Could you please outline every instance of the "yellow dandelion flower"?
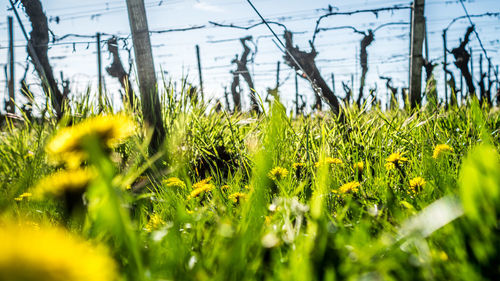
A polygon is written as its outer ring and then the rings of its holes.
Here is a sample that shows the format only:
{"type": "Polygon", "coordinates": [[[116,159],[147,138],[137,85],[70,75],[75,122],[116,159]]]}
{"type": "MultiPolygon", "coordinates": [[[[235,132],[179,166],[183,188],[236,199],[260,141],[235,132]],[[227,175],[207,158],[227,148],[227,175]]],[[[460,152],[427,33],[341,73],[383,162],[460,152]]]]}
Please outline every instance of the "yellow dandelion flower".
{"type": "Polygon", "coordinates": [[[145,230],[148,232],[152,232],[152,231],[157,229],[164,225],[165,225],[165,221],[156,213],[152,215],[149,220],[145,227],[145,230]]]}
{"type": "Polygon", "coordinates": [[[436,159],[444,152],[453,152],[453,148],[450,146],[446,144],[440,144],[435,146],[433,153],[432,158],[436,159]]]}
{"type": "Polygon", "coordinates": [[[184,189],[186,186],[186,184],[180,179],[176,177],[171,177],[169,178],[164,180],[163,182],[167,188],[177,188],[184,189]]]}
{"type": "Polygon", "coordinates": [[[361,162],[358,162],[353,165],[354,169],[355,169],[359,172],[357,173],[362,173],[362,172],[364,168],[364,163],[360,161],[361,162]]]}
{"type": "Polygon", "coordinates": [[[212,179],[212,177],[207,177],[207,178],[196,183],[192,185],[193,190],[194,189],[197,189],[204,186],[205,185],[209,183],[212,179]]]}
{"type": "Polygon", "coordinates": [[[292,164],[292,168],[295,170],[295,174],[296,178],[302,178],[303,174],[304,174],[306,165],[305,163],[297,162],[292,164]]]}
{"type": "Polygon", "coordinates": [[[230,186],[228,185],[223,185],[219,188],[224,191],[226,190],[229,190],[230,186]]]}
{"type": "Polygon", "coordinates": [[[216,187],[212,184],[206,183],[205,184],[193,190],[188,197],[188,200],[194,198],[195,198],[205,193],[210,191],[216,187]]]}
{"type": "Polygon", "coordinates": [[[347,183],[341,186],[338,190],[341,193],[348,193],[353,192],[353,193],[358,191],[358,187],[360,186],[360,183],[356,181],[352,181],[352,182],[347,183]]]}
{"type": "Polygon", "coordinates": [[[232,194],[227,197],[235,203],[237,203],[241,201],[241,200],[245,200],[247,196],[247,194],[238,192],[232,194]]]}
{"type": "Polygon", "coordinates": [[[26,155],[25,154],[24,159],[26,159],[33,158],[34,157],[34,153],[32,151],[28,151],[26,155]]]}
{"type": "Polygon", "coordinates": [[[292,164],[293,169],[301,169],[305,167],[305,163],[299,162],[295,163],[292,164]]]}
{"type": "Polygon", "coordinates": [[[28,192],[25,192],[23,193],[17,197],[15,198],[13,199],[17,201],[21,201],[25,198],[28,198],[32,196],[32,193],[28,192]]]}
{"type": "Polygon", "coordinates": [[[71,167],[78,166],[80,162],[88,158],[86,153],[83,148],[83,143],[90,137],[96,137],[104,147],[111,148],[115,146],[128,137],[134,134],[136,129],[136,125],[130,118],[122,114],[117,115],[99,116],[89,118],[75,125],[61,129],[49,142],[46,148],[47,153],[52,161],[56,163],[65,163],[71,167]]]}
{"type": "Polygon", "coordinates": [[[34,230],[40,230],[41,228],[39,224],[35,222],[28,220],[23,220],[22,222],[18,223],[18,226],[21,227],[26,228],[30,228],[34,230]]]}
{"type": "Polygon", "coordinates": [[[394,163],[388,162],[384,165],[387,170],[391,170],[396,168],[394,167],[396,167],[394,163]]]}
{"type": "Polygon", "coordinates": [[[48,176],[40,180],[33,190],[34,196],[38,198],[49,196],[59,197],[68,192],[71,193],[83,193],[95,176],[94,173],[87,169],[78,169],[76,170],[62,170],[48,176]]]}
{"type": "Polygon", "coordinates": [[[425,185],[426,183],[425,179],[421,177],[415,177],[409,181],[410,189],[413,193],[415,193],[420,192],[425,185]]]}
{"type": "Polygon", "coordinates": [[[268,176],[271,180],[275,181],[279,181],[285,178],[289,173],[287,169],[278,166],[278,167],[273,168],[268,174],[268,176]]]}
{"type": "Polygon", "coordinates": [[[406,153],[395,152],[397,153],[392,153],[390,156],[386,158],[386,163],[385,165],[386,169],[390,170],[400,166],[402,164],[408,161],[408,158],[402,156],[406,153]]]}
{"type": "Polygon", "coordinates": [[[98,281],[118,280],[117,267],[114,261],[109,255],[106,249],[101,246],[93,246],[88,242],[74,236],[62,229],[43,227],[36,228],[25,225],[21,226],[13,223],[7,223],[0,228],[0,270],[0,280],[25,281],[35,280],[48,281],[85,281],[89,280],[98,281]]]}
{"type": "Polygon", "coordinates": [[[439,258],[443,261],[448,261],[448,254],[447,256],[446,252],[442,251],[440,251],[438,257],[439,255],[439,258]]]}
{"type": "Polygon", "coordinates": [[[272,220],[271,216],[265,216],[265,223],[268,227],[271,223],[271,218],[272,220]]]}
{"type": "Polygon", "coordinates": [[[315,167],[319,167],[326,164],[327,165],[339,165],[343,164],[343,162],[342,160],[338,158],[327,157],[322,161],[320,161],[315,163],[315,167]]]}
{"type": "Polygon", "coordinates": [[[325,159],[325,163],[328,164],[343,164],[343,161],[340,159],[338,158],[334,158],[328,157],[326,158],[325,159]]]}

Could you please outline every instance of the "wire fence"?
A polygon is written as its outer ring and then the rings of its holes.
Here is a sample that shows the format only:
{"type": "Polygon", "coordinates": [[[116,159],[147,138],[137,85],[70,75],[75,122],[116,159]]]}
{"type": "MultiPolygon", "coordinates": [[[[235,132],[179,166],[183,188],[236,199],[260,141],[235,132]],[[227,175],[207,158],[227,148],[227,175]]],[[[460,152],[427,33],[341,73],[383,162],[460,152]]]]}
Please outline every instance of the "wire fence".
{"type": "MultiPolygon", "coordinates": [[[[185,25],[166,28],[150,28],[158,77],[165,77],[174,82],[186,77],[194,86],[198,85],[197,66],[194,45],[200,45],[202,54],[201,61],[204,80],[205,92],[214,99],[223,99],[224,87],[229,88],[236,65],[230,62],[243,51],[238,38],[253,35],[252,59],[247,65],[258,93],[264,97],[267,88],[272,88],[276,83],[276,63],[283,60],[283,54],[274,44],[272,36],[262,27],[246,30],[236,30],[204,22],[194,22],[185,25]]],[[[266,20],[280,23],[293,29],[295,42],[305,50],[309,50],[308,42],[314,37],[315,47],[319,54],[316,63],[322,74],[339,97],[344,97],[342,82],[352,86],[356,94],[361,72],[359,59],[361,35],[349,30],[336,30],[343,25],[323,16],[330,14],[334,17],[350,18],[345,15],[332,15],[336,13],[347,13],[358,10],[345,3],[336,7],[330,7],[264,14],[266,20]],[[305,22],[313,25],[321,17],[326,18],[321,22],[322,32],[299,27],[305,22]]],[[[407,1],[375,1],[369,3],[382,14],[386,8],[390,12],[383,17],[378,14],[344,22],[362,31],[393,22],[401,23],[385,27],[377,32],[373,44],[367,48],[368,56],[367,88],[378,88],[381,100],[385,105],[385,83],[379,76],[391,76],[393,85],[400,89],[408,87],[410,13],[405,9],[388,9],[396,7],[410,7],[407,1]]],[[[439,64],[443,62],[443,43],[441,37],[443,29],[447,28],[448,48],[457,46],[467,27],[472,21],[476,25],[477,39],[471,41],[473,74],[477,85],[479,76],[479,61],[481,54],[486,61],[482,71],[487,71],[488,62],[491,62],[491,76],[498,76],[497,66],[500,62],[500,39],[494,35],[500,30],[499,14],[495,12],[482,16],[470,14],[465,10],[468,16],[458,14],[454,16],[446,15],[427,19],[429,58],[439,64]]],[[[89,87],[96,89],[97,81],[96,34],[53,34],[49,43],[49,58],[55,73],[62,72],[70,82],[71,92],[76,95],[89,87]]],[[[56,7],[49,11],[54,15],[48,15],[49,25],[60,25],[66,22],[86,19],[90,22],[96,22],[117,14],[126,16],[126,7],[122,1],[108,1],[104,3],[83,4],[72,7],[56,7]]],[[[119,53],[124,65],[128,66],[130,51],[132,44],[130,35],[125,29],[110,33],[101,33],[102,68],[110,65],[111,57],[107,51],[106,40],[115,35],[119,40],[119,53]]],[[[20,79],[26,67],[30,64],[25,51],[27,45],[20,35],[13,41],[16,54],[16,79],[20,79]]],[[[295,88],[293,79],[289,79],[279,88],[286,106],[293,107],[295,88]]],[[[120,82],[103,71],[106,92],[115,96],[115,102],[119,103],[120,82]]],[[[260,23],[253,17],[243,17],[216,21],[222,25],[248,26],[260,23]]],[[[147,10],[183,5],[183,1],[157,1],[145,1],[147,10]]],[[[314,94],[305,80],[299,82],[299,91],[312,105],[314,94]]],[[[29,66],[27,80],[34,91],[40,91],[33,67],[29,66]]],[[[280,76],[282,80],[295,73],[292,69],[282,64],[280,76]]],[[[4,39],[0,41],[0,57],[7,57],[8,40],[4,39]]],[[[440,89],[444,89],[441,65],[434,72],[440,89]]],[[[450,6],[465,7],[462,0],[445,2],[450,6]]],[[[442,1],[427,1],[427,7],[444,5],[442,1]]],[[[229,6],[242,2],[229,0],[220,2],[229,6]]],[[[0,82],[6,96],[7,77],[0,82]]],[[[456,78],[461,77],[458,69],[450,66],[456,78]]],[[[6,23],[0,23],[0,33],[7,29],[6,23]]],[[[27,26],[31,25],[26,18],[21,22],[27,26]]],[[[242,84],[241,89],[248,94],[246,86],[242,84]]],[[[130,77],[135,81],[133,68],[130,77]]],[[[2,112],[4,108],[3,99],[0,103],[2,112]]],[[[8,61],[0,64],[3,69],[8,61]]],[[[449,56],[448,61],[454,61],[449,56]]]]}

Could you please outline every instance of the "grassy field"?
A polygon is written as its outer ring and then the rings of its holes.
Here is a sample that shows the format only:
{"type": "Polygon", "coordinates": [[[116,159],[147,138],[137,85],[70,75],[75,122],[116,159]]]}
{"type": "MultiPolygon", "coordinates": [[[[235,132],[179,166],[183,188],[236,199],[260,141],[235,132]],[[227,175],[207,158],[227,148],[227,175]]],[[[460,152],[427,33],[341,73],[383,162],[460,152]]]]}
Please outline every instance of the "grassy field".
{"type": "Polygon", "coordinates": [[[116,113],[110,106],[100,115],[86,102],[75,103],[70,113],[58,122],[50,118],[35,122],[26,119],[9,121],[2,128],[0,138],[0,280],[464,280],[491,280],[500,275],[500,130],[500,111],[481,107],[475,102],[459,108],[424,108],[417,112],[345,109],[345,122],[339,122],[327,112],[293,119],[278,101],[261,116],[216,112],[201,104],[191,104],[183,97],[177,99],[170,94],[163,98],[164,120],[168,138],[160,152],[149,157],[147,153],[148,140],[151,134],[138,115],[126,110],[116,113]]]}

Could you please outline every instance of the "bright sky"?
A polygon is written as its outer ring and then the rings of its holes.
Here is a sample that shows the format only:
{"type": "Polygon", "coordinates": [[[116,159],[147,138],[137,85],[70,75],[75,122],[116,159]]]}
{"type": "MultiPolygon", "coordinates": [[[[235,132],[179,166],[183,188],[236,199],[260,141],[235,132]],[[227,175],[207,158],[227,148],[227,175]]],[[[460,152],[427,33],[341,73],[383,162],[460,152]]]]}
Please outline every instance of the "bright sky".
{"type": "MultiPolygon", "coordinates": [[[[258,17],[245,0],[145,0],[150,31],[205,25],[204,29],[183,32],[152,34],[153,53],[158,79],[164,74],[165,80],[180,83],[181,77],[186,77],[194,84],[198,84],[195,44],[200,46],[206,97],[223,99],[224,87],[229,91],[233,76],[228,72],[237,68],[230,63],[236,54],[241,54],[242,48],[238,40],[226,40],[252,35],[258,47],[254,62],[248,65],[254,79],[256,90],[265,97],[267,87],[274,87],[276,78],[276,62],[282,60],[280,78],[284,83],[280,90],[282,100],[291,110],[295,98],[294,73],[283,61],[283,55],[269,37],[261,37],[271,32],[262,25],[249,31],[211,26],[208,21],[245,26],[259,22],[258,17]]],[[[49,25],[54,34],[59,37],[69,33],[93,35],[97,32],[127,37],[130,32],[125,0],[79,0],[46,0],[41,2],[49,19],[59,17],[59,24],[52,20],[49,25]]],[[[289,30],[302,33],[294,35],[294,43],[304,50],[309,50],[309,44],[317,18],[326,12],[328,5],[338,8],[340,12],[393,6],[397,4],[408,5],[410,1],[396,0],[307,1],[299,0],[252,0],[255,5],[266,19],[278,21],[286,25],[289,30]]],[[[408,84],[409,25],[395,25],[380,29],[375,35],[375,40],[368,48],[368,62],[369,68],[365,91],[377,84],[379,96],[385,101],[387,91],[384,82],[378,76],[393,76],[393,84],[400,89],[408,84]]],[[[319,54],[316,60],[324,78],[331,85],[331,73],[335,74],[335,89],[338,96],[343,98],[342,81],[349,83],[353,74],[356,96],[360,74],[358,56],[361,35],[346,29],[322,32],[317,36],[315,44],[319,54]]],[[[57,78],[61,70],[70,80],[73,95],[80,95],[89,85],[95,92],[97,81],[96,39],[72,37],[51,46],[48,54],[57,78]]],[[[456,17],[466,15],[458,0],[427,0],[425,10],[427,21],[430,59],[442,64],[443,50],[442,30],[456,17]]],[[[350,16],[334,16],[323,20],[320,27],[330,27],[350,25],[360,30],[366,30],[390,22],[410,22],[410,10],[398,10],[390,12],[382,12],[377,16],[367,13],[350,16]]],[[[496,17],[471,18],[494,66],[500,64],[500,19],[496,17]]],[[[25,41],[17,21],[14,23],[15,34],[16,88],[23,74],[26,63],[25,41]]],[[[9,2],[4,0],[0,10],[0,15],[5,21],[0,22],[0,62],[3,67],[7,60],[7,49],[8,43],[6,17],[14,14],[9,9],[9,2]]],[[[465,6],[471,15],[500,11],[500,0],[465,0],[465,6]]],[[[115,102],[119,103],[118,92],[119,82],[105,72],[104,67],[112,63],[104,41],[102,45],[103,69],[106,89],[115,102]]],[[[469,23],[465,20],[459,20],[448,31],[448,48],[457,47],[469,23]]],[[[475,78],[478,78],[480,48],[476,37],[472,36],[470,46],[473,50],[475,78]]],[[[314,102],[313,93],[306,80],[299,80],[299,92],[306,95],[309,105],[314,102]]],[[[438,83],[439,94],[443,95],[443,77],[442,66],[438,66],[434,73],[438,83]]],[[[34,92],[41,92],[31,66],[28,79],[34,92]]],[[[8,95],[3,71],[0,80],[3,93],[0,104],[3,113],[3,99],[8,95]]],[[[245,107],[249,106],[248,89],[241,78],[245,107]]],[[[25,28],[30,32],[31,26],[23,11],[19,9],[25,28]]],[[[123,50],[120,54],[126,68],[128,57],[127,52],[123,50]]],[[[280,35],[284,32],[279,26],[271,26],[280,35]]],[[[460,78],[458,70],[452,65],[456,79],[460,78]]],[[[449,54],[448,61],[454,61],[449,54]]],[[[103,34],[103,39],[110,38],[103,34]]]]}

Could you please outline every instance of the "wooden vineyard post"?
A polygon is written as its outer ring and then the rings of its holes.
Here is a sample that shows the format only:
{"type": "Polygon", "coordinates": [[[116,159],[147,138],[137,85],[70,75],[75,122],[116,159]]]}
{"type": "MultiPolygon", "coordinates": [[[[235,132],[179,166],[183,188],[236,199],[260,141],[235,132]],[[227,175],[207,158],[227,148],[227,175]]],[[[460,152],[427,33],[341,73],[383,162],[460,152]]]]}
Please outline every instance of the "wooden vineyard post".
{"type": "Polygon", "coordinates": [[[298,82],[298,75],[299,74],[295,73],[295,101],[296,113],[296,117],[298,117],[299,111],[299,99],[298,82]]]}
{"type": "Polygon", "coordinates": [[[14,57],[14,52],[13,23],[13,19],[10,15],[8,18],[8,26],[9,48],[9,63],[8,61],[9,66],[8,89],[8,93],[9,97],[7,111],[9,113],[15,113],[15,88],[14,81],[15,77],[14,62],[15,62],[14,57]]]}
{"type": "Polygon", "coordinates": [[[199,78],[200,89],[201,97],[202,101],[204,101],[204,91],[203,84],[202,71],[200,55],[200,50],[199,45],[197,45],[195,46],[196,50],[197,62],[199,78]]]}
{"type": "Polygon", "coordinates": [[[97,59],[97,63],[98,83],[98,92],[99,110],[102,111],[103,109],[103,99],[102,78],[102,70],[101,49],[101,39],[100,35],[101,35],[98,31],[96,34],[96,43],[97,59]]]}
{"type": "Polygon", "coordinates": [[[280,71],[280,61],[277,62],[276,78],[276,90],[277,92],[279,87],[280,71]]]}
{"type": "Polygon", "coordinates": [[[154,153],[159,149],[165,137],[165,130],[163,126],[162,114],[158,95],[155,72],[150,39],[145,9],[144,0],[127,0],[127,5],[130,28],[131,30],[138,76],[141,99],[143,117],[145,122],[154,129],[149,149],[154,153]]]}
{"type": "Polygon", "coordinates": [[[422,93],[421,89],[422,71],[423,61],[422,52],[422,48],[425,32],[425,23],[424,10],[425,0],[415,0],[413,6],[411,37],[411,48],[410,53],[411,57],[410,78],[410,99],[411,109],[421,105],[422,93]]]}
{"type": "MultiPolygon", "coordinates": [[[[444,92],[446,98],[448,95],[447,79],[448,80],[446,69],[447,67],[447,39],[446,30],[443,30],[443,35],[442,33],[443,41],[443,63],[444,81],[444,92]]],[[[457,93],[451,93],[452,95],[457,93]]]]}
{"type": "MultiPolygon", "coordinates": [[[[470,56],[470,68],[471,80],[474,81],[474,67],[473,52],[472,48],[469,48],[470,56]]],[[[469,93],[477,96],[474,90],[470,89],[469,88],[469,93]]]]}
{"type": "Polygon", "coordinates": [[[332,87],[332,91],[335,95],[335,82],[334,73],[331,73],[332,87]]]}

